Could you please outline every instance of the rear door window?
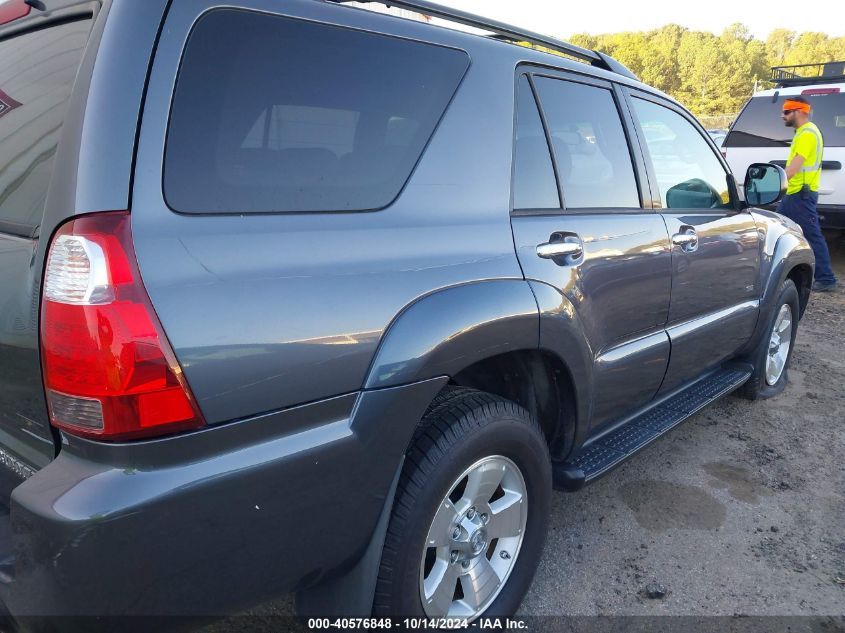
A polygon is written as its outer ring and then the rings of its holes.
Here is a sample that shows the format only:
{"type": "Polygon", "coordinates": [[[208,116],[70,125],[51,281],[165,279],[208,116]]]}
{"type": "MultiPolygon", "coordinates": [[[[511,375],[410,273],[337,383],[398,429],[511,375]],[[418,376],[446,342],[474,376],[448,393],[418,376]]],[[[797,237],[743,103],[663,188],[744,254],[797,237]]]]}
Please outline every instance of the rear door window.
{"type": "Polygon", "coordinates": [[[546,77],[535,77],[535,83],[553,146],[556,166],[566,208],[641,208],[640,199],[630,152],[617,107],[611,89],[546,77]]]}
{"type": "Polygon", "coordinates": [[[0,232],[28,237],[33,235],[41,221],[66,107],[90,30],[90,19],[57,25],[0,40],[0,232]]]}
{"type": "Polygon", "coordinates": [[[200,19],[188,41],[176,87],[167,140],[164,170],[164,195],[172,210],[191,213],[317,212],[375,210],[389,206],[404,186],[468,67],[470,58],[462,51],[383,35],[241,10],[220,9],[200,19]]]}
{"type": "MultiPolygon", "coordinates": [[[[788,147],[791,143],[795,130],[785,126],[781,118],[782,105],[786,97],[780,97],[774,100],[770,97],[753,97],[738,117],[724,143],[724,147],[788,147]]],[[[845,147],[845,94],[837,92],[828,94],[812,95],[803,95],[811,105],[812,109],[811,119],[821,130],[826,147],[845,147]]]]}

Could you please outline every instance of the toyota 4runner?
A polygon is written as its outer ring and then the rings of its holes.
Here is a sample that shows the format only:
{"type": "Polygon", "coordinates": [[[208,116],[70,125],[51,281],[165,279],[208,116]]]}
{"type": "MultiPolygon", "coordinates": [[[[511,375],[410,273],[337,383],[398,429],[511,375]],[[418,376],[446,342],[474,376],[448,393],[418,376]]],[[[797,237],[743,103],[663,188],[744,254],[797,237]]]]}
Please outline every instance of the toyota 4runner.
{"type": "Polygon", "coordinates": [[[815,260],[798,227],[777,215],[750,206],[776,202],[786,185],[782,168],[762,163],[749,167],[741,200],[731,172],[705,131],[685,109],[607,56],[427,2],[390,0],[390,4],[484,31],[484,36],[322,0],[34,0],[0,5],[0,453],[3,489],[0,519],[0,596],[13,615],[220,615],[295,590],[301,613],[476,617],[514,612],[529,585],[544,543],[552,489],[575,490],[593,481],[717,397],[738,389],[753,399],[783,390],[799,318],[807,303],[815,260]]]}

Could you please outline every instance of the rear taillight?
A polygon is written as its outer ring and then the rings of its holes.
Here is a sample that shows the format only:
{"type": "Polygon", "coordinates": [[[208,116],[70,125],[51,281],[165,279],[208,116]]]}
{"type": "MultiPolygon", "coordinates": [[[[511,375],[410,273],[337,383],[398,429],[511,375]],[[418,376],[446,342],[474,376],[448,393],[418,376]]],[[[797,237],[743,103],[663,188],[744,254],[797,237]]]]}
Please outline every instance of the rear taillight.
{"type": "Polygon", "coordinates": [[[201,427],[204,421],[141,281],[131,238],[129,213],[109,212],[73,219],[59,228],[52,241],[46,266],[41,318],[41,338],[44,379],[51,421],[56,426],[76,434],[100,439],[117,440],[166,434],[201,427]]]}

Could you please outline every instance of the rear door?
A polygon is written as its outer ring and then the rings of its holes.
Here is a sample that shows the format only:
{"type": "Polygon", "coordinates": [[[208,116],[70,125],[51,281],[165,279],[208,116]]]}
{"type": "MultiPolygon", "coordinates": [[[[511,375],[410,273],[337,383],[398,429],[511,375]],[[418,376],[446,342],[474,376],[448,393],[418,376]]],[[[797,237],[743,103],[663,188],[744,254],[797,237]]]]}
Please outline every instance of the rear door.
{"type": "Polygon", "coordinates": [[[0,462],[24,477],[50,461],[56,450],[45,407],[38,350],[38,322],[41,269],[36,253],[41,233],[40,227],[67,104],[89,35],[91,18],[78,16],[51,23],[40,20],[30,30],[20,30],[20,25],[10,24],[0,31],[0,462]]]}
{"type": "Polygon", "coordinates": [[[750,338],[758,317],[760,246],[756,225],[750,213],[736,211],[727,169],[705,136],[705,132],[681,109],[669,102],[645,93],[630,92],[630,101],[638,126],[638,133],[646,149],[654,197],[659,202],[672,244],[672,290],[667,329],[671,343],[671,358],[661,392],[670,391],[729,357],[750,338]]]}
{"type": "MultiPolygon", "coordinates": [[[[618,95],[610,83],[574,75],[524,71],[518,78],[512,223],[519,260],[527,279],[551,285],[575,308],[593,353],[595,391],[592,409],[592,428],[600,427],[622,414],[650,401],[664,377],[669,348],[664,326],[669,306],[670,278],[670,251],[666,228],[659,214],[644,207],[640,184],[648,190],[636,141],[628,138],[621,118],[618,95]],[[568,255],[551,256],[548,251],[555,248],[572,249],[568,255]]],[[[555,349],[563,359],[569,350],[555,349]]]]}

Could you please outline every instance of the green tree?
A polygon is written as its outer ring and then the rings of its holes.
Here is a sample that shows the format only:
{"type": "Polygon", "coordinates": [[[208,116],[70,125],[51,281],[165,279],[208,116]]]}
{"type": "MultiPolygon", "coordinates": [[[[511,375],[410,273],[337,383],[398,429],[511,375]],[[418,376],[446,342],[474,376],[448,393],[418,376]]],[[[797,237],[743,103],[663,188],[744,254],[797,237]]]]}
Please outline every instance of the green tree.
{"type": "Polygon", "coordinates": [[[772,31],[766,41],[766,45],[767,59],[770,66],[784,65],[787,55],[791,49],[796,36],[795,32],[787,29],[777,29],[772,31]]]}
{"type": "Polygon", "coordinates": [[[646,32],[628,32],[607,35],[578,34],[570,38],[571,42],[588,49],[599,50],[612,56],[629,68],[645,82],[667,93],[683,103],[696,115],[736,113],[751,95],[755,87],[764,88],[772,65],[815,64],[836,60],[845,60],[845,37],[831,38],[822,33],[797,33],[787,29],[775,29],[764,42],[754,38],[746,25],[734,23],[717,36],[707,32],[692,31],[678,25],[671,24],[646,32]]]}

